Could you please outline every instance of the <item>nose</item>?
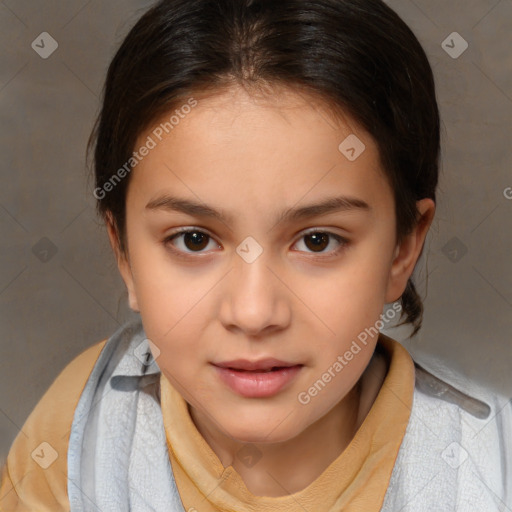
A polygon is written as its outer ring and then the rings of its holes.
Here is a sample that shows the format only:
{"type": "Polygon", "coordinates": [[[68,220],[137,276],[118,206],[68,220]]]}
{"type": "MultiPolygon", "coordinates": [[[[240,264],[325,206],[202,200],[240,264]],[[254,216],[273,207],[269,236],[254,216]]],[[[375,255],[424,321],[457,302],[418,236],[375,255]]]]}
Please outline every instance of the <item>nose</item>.
{"type": "Polygon", "coordinates": [[[222,302],[219,314],[221,321],[226,329],[233,331],[238,330],[249,336],[261,336],[286,328],[291,319],[290,299],[284,284],[276,275],[276,270],[270,266],[264,251],[255,261],[248,263],[236,254],[234,258],[234,267],[223,282],[222,302]]]}

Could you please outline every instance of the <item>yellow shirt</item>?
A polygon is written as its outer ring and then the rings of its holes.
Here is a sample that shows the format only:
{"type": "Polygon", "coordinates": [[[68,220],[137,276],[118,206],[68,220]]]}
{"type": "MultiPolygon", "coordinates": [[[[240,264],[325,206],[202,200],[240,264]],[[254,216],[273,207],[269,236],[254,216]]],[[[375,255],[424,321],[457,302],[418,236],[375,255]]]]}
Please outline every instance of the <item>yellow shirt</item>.
{"type": "MultiPolygon", "coordinates": [[[[189,414],[186,402],[161,373],[160,379],[162,411],[171,464],[179,493],[185,510],[202,512],[233,511],[319,511],[376,512],[380,510],[402,439],[409,419],[413,396],[415,376],[414,364],[407,350],[394,340],[381,333],[379,343],[389,357],[389,368],[382,386],[367,416],[346,449],[306,488],[289,496],[277,497],[258,497],[249,492],[241,478],[232,466],[225,468],[195,426],[189,414]]],[[[0,485],[0,512],[50,512],[69,511],[67,492],[67,449],[74,411],[87,380],[106,339],[83,352],[62,371],[31,413],[12,445],[6,464],[2,469],[0,485]],[[53,449],[58,457],[44,470],[40,461],[50,461],[54,456],[53,449]]]]}

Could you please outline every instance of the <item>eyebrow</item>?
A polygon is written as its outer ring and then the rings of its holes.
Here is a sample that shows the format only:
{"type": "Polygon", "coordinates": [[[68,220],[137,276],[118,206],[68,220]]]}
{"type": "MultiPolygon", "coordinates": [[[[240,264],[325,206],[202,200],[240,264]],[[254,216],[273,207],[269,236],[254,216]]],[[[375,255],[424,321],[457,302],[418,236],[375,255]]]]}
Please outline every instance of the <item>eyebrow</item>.
{"type": "MultiPolygon", "coordinates": [[[[369,204],[358,198],[346,196],[339,196],[326,199],[320,202],[303,206],[286,209],[277,216],[275,223],[296,221],[336,212],[351,211],[371,212],[372,208],[369,204]]],[[[194,201],[165,194],[157,197],[148,202],[145,208],[151,211],[159,210],[181,212],[192,216],[213,218],[223,222],[233,223],[235,216],[222,209],[216,209],[208,205],[194,201]]]]}

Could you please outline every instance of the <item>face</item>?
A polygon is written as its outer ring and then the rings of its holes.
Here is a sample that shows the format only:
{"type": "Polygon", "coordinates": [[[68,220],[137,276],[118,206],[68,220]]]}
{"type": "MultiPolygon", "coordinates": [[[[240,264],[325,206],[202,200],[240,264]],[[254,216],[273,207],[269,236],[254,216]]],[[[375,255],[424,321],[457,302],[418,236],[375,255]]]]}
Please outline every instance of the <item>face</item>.
{"type": "Polygon", "coordinates": [[[321,106],[287,89],[270,99],[252,97],[235,87],[228,92],[202,99],[161,139],[154,135],[158,122],[138,138],[137,149],[151,137],[157,143],[132,171],[126,199],[127,256],[118,255],[119,267],[128,289],[131,307],[140,312],[146,334],[160,351],[156,363],[189,404],[193,413],[230,438],[246,442],[276,442],[293,438],[332,410],[354,386],[370,361],[378,337],[369,337],[356,353],[314,397],[307,390],[348,351],[360,334],[379,320],[384,304],[399,299],[417,260],[428,225],[412,234],[400,247],[396,245],[394,202],[391,189],[379,165],[377,148],[371,137],[347,117],[346,122],[334,121],[321,106]],[[217,365],[239,359],[258,361],[271,357],[292,368],[267,373],[220,370],[217,365]],[[355,135],[366,147],[354,161],[352,151],[344,154],[338,147],[347,137],[355,135]],[[305,404],[305,391],[311,399],[305,404]]]}

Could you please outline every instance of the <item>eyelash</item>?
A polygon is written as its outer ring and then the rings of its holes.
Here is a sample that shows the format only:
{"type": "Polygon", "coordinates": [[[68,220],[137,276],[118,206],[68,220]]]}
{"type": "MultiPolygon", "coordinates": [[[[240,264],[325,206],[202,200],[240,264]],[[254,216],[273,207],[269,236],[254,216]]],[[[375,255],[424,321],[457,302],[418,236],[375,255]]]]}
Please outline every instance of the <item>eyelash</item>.
{"type": "MultiPolygon", "coordinates": [[[[185,259],[189,259],[197,257],[190,255],[197,254],[205,254],[201,251],[190,251],[188,252],[179,250],[174,247],[171,242],[180,236],[189,233],[198,233],[208,236],[208,242],[215,239],[213,237],[201,229],[192,227],[182,228],[166,237],[163,241],[164,246],[178,256],[185,259]]],[[[323,258],[336,256],[348,247],[349,242],[346,238],[331,232],[318,229],[311,229],[303,233],[299,240],[311,234],[324,234],[336,240],[340,244],[338,248],[327,253],[327,256],[322,256],[325,252],[320,252],[316,253],[312,251],[307,253],[310,254],[315,258],[323,258]]]]}

